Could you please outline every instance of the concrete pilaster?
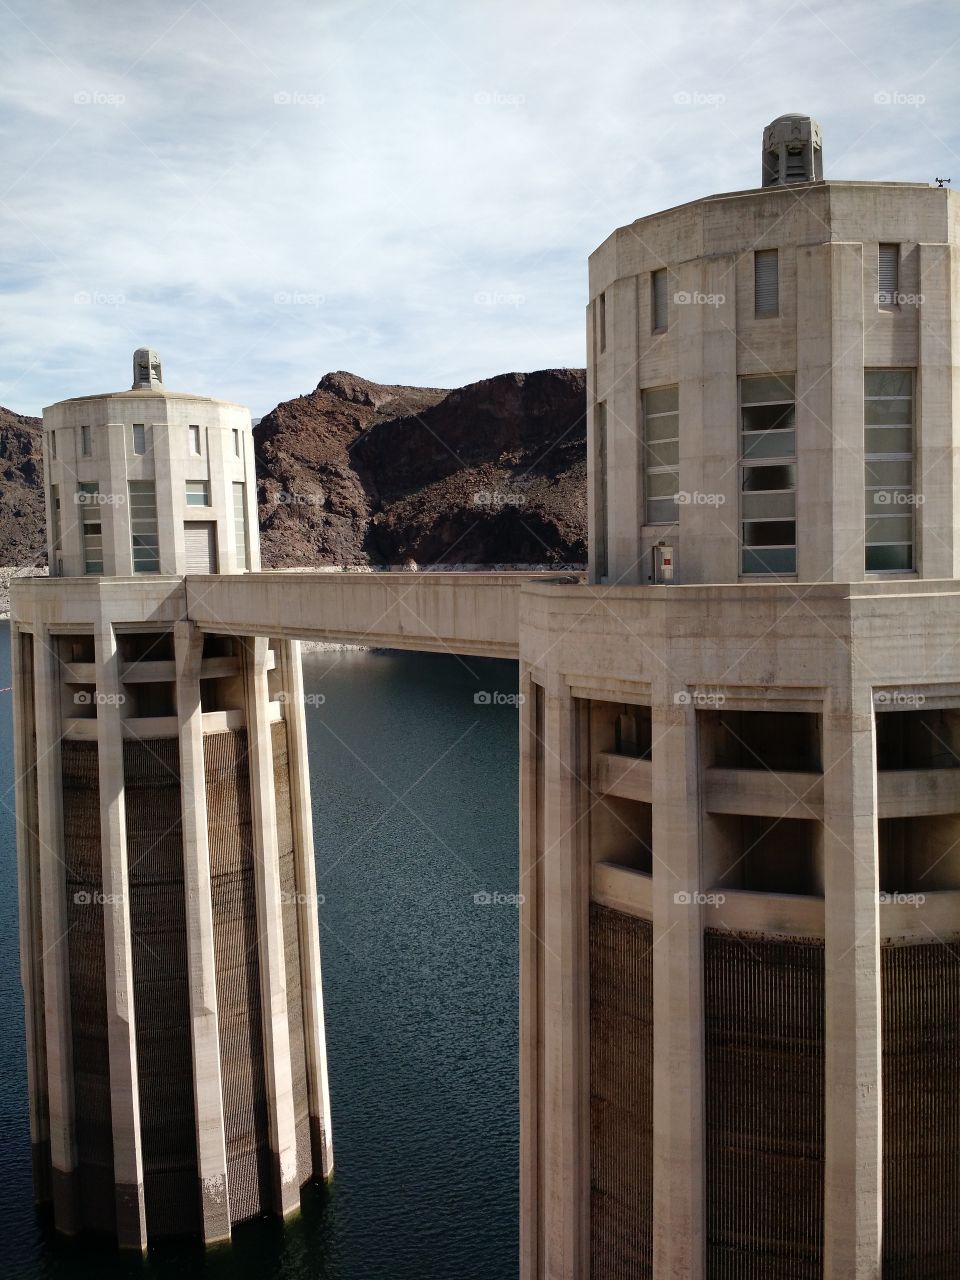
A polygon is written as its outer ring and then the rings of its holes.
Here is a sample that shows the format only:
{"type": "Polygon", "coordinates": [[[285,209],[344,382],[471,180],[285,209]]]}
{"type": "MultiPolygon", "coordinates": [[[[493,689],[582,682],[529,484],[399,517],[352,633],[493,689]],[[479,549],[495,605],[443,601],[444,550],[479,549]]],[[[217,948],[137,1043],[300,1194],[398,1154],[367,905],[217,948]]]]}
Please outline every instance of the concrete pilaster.
{"type": "MultiPolygon", "coordinates": [[[[596,352],[595,319],[596,301],[586,307],[586,329],[588,358],[586,376],[587,477],[588,541],[588,553],[590,581],[595,582],[599,580],[598,565],[598,550],[601,533],[605,536],[606,525],[602,531],[599,524],[600,514],[597,509],[597,485],[596,464],[597,450],[595,438],[595,418],[597,357],[596,352]]],[[[606,520],[605,511],[602,518],[606,520]]]]}
{"type": "Polygon", "coordinates": [[[128,576],[133,573],[127,469],[127,449],[131,429],[122,422],[111,424],[95,433],[94,447],[97,452],[100,495],[115,498],[113,502],[104,504],[100,509],[103,542],[104,570],[106,575],[128,576]]]}
{"type": "Polygon", "coordinates": [[[15,721],[14,750],[19,915],[20,919],[20,969],[25,1012],[26,1052],[35,1199],[42,1203],[50,1200],[50,1143],[47,1099],[45,1034],[42,1001],[42,959],[41,904],[38,879],[39,853],[36,775],[33,657],[33,638],[15,627],[11,631],[11,650],[15,721]]]}
{"type": "Polygon", "coordinates": [[[678,582],[736,582],[739,574],[739,442],[737,388],[736,287],[736,257],[724,254],[705,261],[692,263],[682,269],[680,295],[691,300],[676,306],[679,331],[680,437],[679,489],[694,498],[677,508],[684,536],[676,566],[678,582]]]}
{"type": "MultiPolygon", "coordinates": [[[[830,248],[831,330],[831,370],[830,463],[833,543],[828,564],[823,558],[810,567],[810,573],[802,567],[802,580],[852,582],[864,579],[864,524],[865,520],[863,402],[864,393],[863,284],[863,246],[859,244],[832,244],[830,248]]],[[[798,494],[798,555],[815,518],[806,515],[798,494]]]]}
{"type": "Polygon", "coordinates": [[[184,462],[182,450],[173,448],[170,439],[171,429],[167,422],[156,422],[152,429],[154,476],[158,518],[158,528],[166,532],[159,540],[160,564],[161,572],[172,574],[184,563],[184,533],[180,507],[185,489],[184,474],[184,462]]]}
{"type": "Polygon", "coordinates": [[[198,1173],[203,1235],[206,1244],[229,1239],[231,1232],[225,1142],[209,855],[200,684],[203,636],[190,622],[174,626],[177,682],[184,885],[186,916],[198,1173]]]}
{"type": "Polygon", "coordinates": [[[110,622],[102,619],[94,638],[97,681],[97,732],[100,799],[104,934],[106,976],[107,1022],[116,1207],[116,1228],[119,1247],[144,1251],[147,1245],[133,987],[132,948],[128,887],[128,866],[122,741],[120,664],[116,635],[110,622]]]}
{"type": "Polygon", "coordinates": [[[256,462],[253,435],[250,430],[242,432],[241,445],[243,456],[243,474],[247,513],[247,531],[249,562],[249,572],[257,572],[261,571],[261,560],[259,526],[259,516],[257,502],[256,462]]]}
{"type": "MultiPolygon", "coordinates": [[[[296,881],[299,893],[298,916],[307,1079],[311,1127],[313,1173],[328,1180],[333,1172],[332,1124],[326,1048],[320,950],[318,904],[314,855],[310,785],[300,645],[298,641],[283,641],[280,656],[283,689],[288,693],[285,704],[296,881]]],[[[299,1181],[303,1180],[306,1171],[299,1170],[299,1181]]]]}
{"type": "Polygon", "coordinates": [[[825,1056],[825,1211],[824,1280],[875,1280],[880,1274],[882,1214],[881,1176],[882,1162],[881,1024],[877,820],[874,718],[869,688],[859,689],[852,707],[844,690],[833,691],[823,717],[824,779],[826,1043],[825,1056]]]}
{"type": "MultiPolygon", "coordinates": [[[[84,558],[81,521],[82,509],[76,500],[78,485],[78,470],[80,462],[78,430],[62,427],[57,432],[57,458],[53,480],[59,487],[61,528],[61,548],[62,576],[82,576],[84,572],[84,558]]],[[[56,563],[51,546],[53,525],[50,518],[50,503],[48,497],[48,550],[51,556],[51,562],[56,563]]]]}
{"type": "Polygon", "coordinates": [[[540,1192],[540,1144],[542,1140],[541,1042],[542,1008],[541,980],[544,952],[542,933],[542,832],[543,828],[542,779],[543,747],[537,738],[542,728],[539,711],[542,691],[527,671],[521,670],[520,688],[524,699],[520,708],[520,861],[519,884],[522,901],[520,905],[519,1078],[520,1106],[520,1280],[539,1280],[541,1227],[540,1192]]]}
{"type": "Polygon", "coordinates": [[[919,361],[915,405],[922,417],[922,430],[916,429],[915,490],[923,499],[916,510],[915,563],[925,578],[952,578],[957,571],[959,535],[954,509],[954,496],[957,472],[958,401],[960,397],[960,338],[953,323],[953,299],[960,296],[960,265],[951,246],[920,244],[919,361]]]}
{"type": "Polygon", "coordinates": [[[598,367],[597,395],[607,403],[607,494],[609,582],[623,585],[640,583],[641,579],[640,549],[643,508],[639,500],[643,473],[638,389],[639,381],[637,355],[637,278],[629,277],[615,282],[606,291],[607,358],[598,367]],[[606,380],[600,381],[601,370],[606,380]]]}
{"type": "Polygon", "coordinates": [[[581,856],[578,822],[575,707],[568,688],[555,677],[544,692],[544,851],[541,869],[544,880],[544,915],[540,926],[544,949],[543,980],[544,1023],[543,1062],[543,1198],[539,1209],[544,1215],[542,1275],[553,1280],[579,1280],[589,1272],[589,1065],[588,1010],[589,976],[587,945],[589,874],[585,855],[581,856]]]}
{"type": "Polygon", "coordinates": [[[264,1052],[270,1131],[270,1143],[274,1166],[274,1208],[285,1217],[299,1209],[295,1121],[286,997],[286,984],[272,748],[269,718],[269,696],[267,669],[268,640],[262,636],[243,640],[251,800],[252,806],[264,1052]]]}
{"type": "Polygon", "coordinates": [[[702,911],[694,899],[700,889],[700,803],[696,713],[693,705],[673,702],[679,687],[668,676],[658,680],[652,711],[653,827],[654,1117],[654,1274],[657,1280],[702,1280],[704,1269],[704,1095],[702,911]]]}
{"type": "Polygon", "coordinates": [[[72,1039],[67,939],[65,863],[63,857],[62,777],[60,747],[60,665],[55,646],[57,642],[46,628],[36,630],[33,646],[33,668],[36,732],[38,842],[42,932],[44,948],[41,960],[43,979],[46,1063],[50,1136],[51,1184],[55,1225],[59,1231],[72,1235],[80,1229],[78,1191],[76,1183],[77,1152],[75,1124],[72,1039]]]}
{"type": "MultiPolygon", "coordinates": [[[[832,515],[835,435],[833,420],[833,382],[832,367],[834,352],[832,339],[833,303],[832,295],[833,247],[829,244],[802,246],[797,250],[796,406],[796,437],[803,450],[797,474],[797,569],[800,582],[833,581],[834,540],[832,515]]],[[[856,446],[856,441],[845,440],[842,447],[856,446]]]]}

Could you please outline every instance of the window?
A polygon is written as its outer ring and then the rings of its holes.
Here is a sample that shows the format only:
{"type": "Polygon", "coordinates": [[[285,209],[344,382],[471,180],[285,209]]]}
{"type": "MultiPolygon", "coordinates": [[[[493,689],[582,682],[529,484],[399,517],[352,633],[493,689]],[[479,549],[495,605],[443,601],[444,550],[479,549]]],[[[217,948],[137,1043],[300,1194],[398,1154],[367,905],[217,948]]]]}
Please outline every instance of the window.
{"type": "Polygon", "coordinates": [[[101,519],[102,511],[99,491],[97,483],[81,483],[76,496],[80,511],[85,573],[95,575],[103,574],[103,544],[101,519]]]}
{"type": "Polygon", "coordinates": [[[914,567],[914,514],[916,503],[914,487],[914,370],[868,370],[864,374],[865,533],[865,571],[911,572],[914,567]]]}
{"type": "Polygon", "coordinates": [[[234,452],[236,457],[241,457],[241,441],[240,430],[234,427],[233,432],[234,452]]]}
{"type": "Polygon", "coordinates": [[[675,523],[678,516],[676,497],[679,485],[679,435],[678,386],[672,386],[642,391],[645,524],[675,523]]]}
{"type": "Polygon", "coordinates": [[[51,485],[52,538],[54,551],[60,551],[62,538],[60,501],[58,485],[51,485]]]}
{"type": "Polygon", "coordinates": [[[741,503],[741,570],[743,574],[792,574],[796,572],[796,464],[795,379],[793,373],[773,376],[744,377],[740,379],[741,503]]]}
{"type": "Polygon", "coordinates": [[[200,429],[199,425],[190,425],[188,429],[189,433],[190,452],[198,456],[201,452],[200,433],[200,429]]]}
{"type": "Polygon", "coordinates": [[[755,251],[754,258],[754,279],[755,313],[756,317],[775,317],[779,315],[779,282],[778,249],[755,251]]]}
{"type": "Polygon", "coordinates": [[[57,460],[56,431],[51,429],[50,436],[50,444],[51,460],[57,460]]]}
{"type": "Polygon", "coordinates": [[[668,324],[668,273],[666,268],[652,272],[651,281],[652,328],[654,332],[666,331],[668,324]]]}
{"type": "Polygon", "coordinates": [[[603,400],[595,404],[594,415],[594,521],[595,543],[595,576],[598,581],[608,576],[607,515],[607,406],[603,400]]]}
{"type": "Polygon", "coordinates": [[[233,482],[234,521],[237,569],[249,569],[249,561],[247,531],[247,521],[245,484],[241,482],[233,482]]]}
{"type": "Polygon", "coordinates": [[[92,436],[90,426],[81,426],[81,452],[82,456],[87,457],[92,456],[92,436]]]}
{"type": "Polygon", "coordinates": [[[209,485],[207,481],[186,481],[186,504],[192,506],[210,506],[209,485]]]}
{"type": "Polygon", "coordinates": [[[147,451],[146,427],[142,424],[134,424],[132,428],[132,441],[134,454],[139,455],[144,455],[147,451]]]}
{"type": "Polygon", "coordinates": [[[597,300],[597,333],[599,353],[605,352],[607,340],[606,335],[606,316],[605,293],[601,293],[597,300]]]}
{"type": "Polygon", "coordinates": [[[899,244],[880,244],[878,252],[878,288],[877,303],[882,308],[892,308],[897,306],[899,289],[899,244]]]}
{"type": "Polygon", "coordinates": [[[156,573],[160,570],[156,495],[154,482],[129,482],[129,496],[133,568],[135,573],[156,573]]]}

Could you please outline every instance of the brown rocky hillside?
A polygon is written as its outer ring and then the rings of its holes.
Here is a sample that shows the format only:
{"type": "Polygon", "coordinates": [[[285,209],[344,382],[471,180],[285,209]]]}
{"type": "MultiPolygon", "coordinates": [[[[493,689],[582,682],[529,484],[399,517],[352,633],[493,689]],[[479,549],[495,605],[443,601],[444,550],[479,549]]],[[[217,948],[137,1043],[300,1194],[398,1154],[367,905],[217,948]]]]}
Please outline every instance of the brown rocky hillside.
{"type": "Polygon", "coordinates": [[[24,566],[45,562],[45,521],[41,443],[41,419],[17,414],[0,406],[0,566],[24,566]]]}
{"type": "Polygon", "coordinates": [[[585,371],[561,369],[500,375],[453,391],[378,385],[344,372],[325,375],[313,393],[280,405],[255,428],[264,564],[287,566],[309,563],[398,564],[412,557],[419,564],[580,563],[586,560],[585,371]]]}

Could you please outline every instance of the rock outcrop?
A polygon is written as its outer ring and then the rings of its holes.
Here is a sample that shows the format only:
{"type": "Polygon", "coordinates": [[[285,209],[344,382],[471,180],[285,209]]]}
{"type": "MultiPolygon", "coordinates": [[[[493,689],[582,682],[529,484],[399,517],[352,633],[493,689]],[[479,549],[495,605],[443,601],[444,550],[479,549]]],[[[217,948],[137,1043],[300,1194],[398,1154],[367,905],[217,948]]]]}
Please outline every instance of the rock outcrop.
{"type": "Polygon", "coordinates": [[[280,567],[308,563],[371,564],[558,564],[583,563],[586,558],[586,467],[585,376],[582,370],[563,369],[497,376],[453,391],[378,385],[345,373],[327,374],[312,394],[281,404],[256,427],[263,561],[280,567]]]}
{"type": "Polygon", "coordinates": [[[46,562],[45,519],[41,439],[41,418],[22,416],[0,406],[0,566],[30,566],[46,562]]]}

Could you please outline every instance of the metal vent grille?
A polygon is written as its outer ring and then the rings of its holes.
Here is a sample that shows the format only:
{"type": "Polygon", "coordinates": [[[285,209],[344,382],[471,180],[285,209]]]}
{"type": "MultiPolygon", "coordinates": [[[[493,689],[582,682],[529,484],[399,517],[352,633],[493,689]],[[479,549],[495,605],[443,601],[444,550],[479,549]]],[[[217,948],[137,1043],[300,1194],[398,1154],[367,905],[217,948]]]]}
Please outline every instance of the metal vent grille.
{"type": "Polygon", "coordinates": [[[754,274],[755,314],[760,317],[777,316],[779,312],[779,274],[778,249],[756,251],[754,255],[754,274]]]}
{"type": "Polygon", "coordinates": [[[663,268],[652,273],[652,327],[654,331],[662,331],[668,328],[668,271],[663,268]]]}
{"type": "Polygon", "coordinates": [[[652,1275],[653,1161],[653,988],[651,923],[593,903],[590,907],[590,1099],[591,1125],[591,1280],[648,1280],[652,1275]]]}
{"type": "Polygon", "coordinates": [[[896,306],[899,289],[899,264],[900,248],[899,244],[880,244],[878,251],[878,301],[880,306],[896,306]]]}
{"type": "Polygon", "coordinates": [[[201,1229],[197,1163],[181,819],[179,744],[175,738],[123,742],[124,774],[136,1039],[146,1218],[149,1237],[195,1234],[201,1229]]]}
{"type": "Polygon", "coordinates": [[[112,1122],[107,1025],[98,759],[96,742],[62,741],[61,750],[63,792],[64,858],[66,865],[67,933],[77,1152],[77,1181],[81,1224],[90,1231],[114,1234],[116,1225],[112,1122]]]}
{"type": "Polygon", "coordinates": [[[960,1029],[960,955],[957,938],[915,945],[886,945],[881,950],[883,1125],[883,1280],[955,1280],[960,1256],[960,1029]]]}
{"type": "Polygon", "coordinates": [[[714,1280],[821,1280],[823,1247],[824,1049],[824,951],[821,943],[782,942],[706,931],[704,939],[705,989],[707,1275],[714,1280]]]}

